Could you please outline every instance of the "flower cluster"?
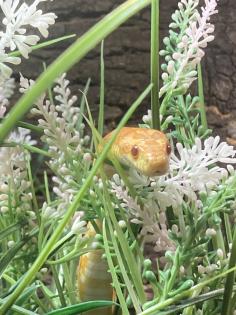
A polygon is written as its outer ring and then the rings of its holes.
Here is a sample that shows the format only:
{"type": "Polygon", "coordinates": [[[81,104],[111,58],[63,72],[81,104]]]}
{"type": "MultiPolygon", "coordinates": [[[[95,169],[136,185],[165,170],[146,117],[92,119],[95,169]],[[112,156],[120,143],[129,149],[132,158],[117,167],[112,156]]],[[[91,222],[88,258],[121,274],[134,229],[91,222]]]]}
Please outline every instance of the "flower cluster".
{"type": "Polygon", "coordinates": [[[218,12],[216,9],[217,5],[217,0],[205,0],[205,7],[202,7],[202,14],[199,13],[196,8],[199,2],[194,0],[182,0],[179,4],[179,9],[172,15],[173,23],[170,24],[170,37],[165,37],[164,42],[166,48],[159,53],[164,56],[167,63],[162,65],[163,72],[162,77],[164,84],[160,91],[160,96],[170,90],[178,91],[181,95],[187,90],[196,77],[196,66],[204,55],[203,49],[207,46],[208,43],[214,39],[214,35],[211,34],[214,32],[214,26],[209,21],[212,15],[218,12]],[[178,33],[173,30],[179,29],[178,33]]]}
{"type": "Polygon", "coordinates": [[[220,142],[220,136],[210,137],[202,144],[201,140],[197,138],[194,145],[190,149],[184,148],[182,144],[178,143],[176,146],[177,154],[172,153],[171,157],[169,174],[167,176],[163,176],[155,180],[156,185],[152,185],[154,194],[156,194],[157,200],[160,199],[160,207],[163,211],[169,206],[175,208],[180,205],[185,197],[190,201],[194,202],[199,206],[198,194],[201,192],[209,192],[220,183],[220,181],[228,176],[228,171],[224,168],[216,165],[217,162],[228,164],[236,163],[236,159],[235,156],[236,152],[233,147],[224,142],[220,142]]]}
{"type": "MultiPolygon", "coordinates": [[[[125,186],[122,180],[121,181],[119,177],[116,173],[111,180],[111,192],[115,194],[117,198],[120,202],[120,206],[126,209],[127,214],[131,221],[133,223],[141,225],[142,228],[140,234],[143,236],[145,241],[155,243],[154,251],[161,252],[168,250],[174,250],[175,246],[168,234],[168,230],[166,222],[166,216],[164,211],[160,211],[158,204],[156,203],[154,199],[149,198],[145,200],[145,204],[142,208],[138,203],[136,199],[135,201],[129,194],[128,190],[125,186]]],[[[143,178],[143,185],[147,186],[150,181],[143,178]]]]}
{"type": "Polygon", "coordinates": [[[5,28],[4,30],[0,32],[0,67],[1,75],[8,78],[11,75],[12,71],[5,63],[18,64],[22,60],[18,57],[8,55],[9,50],[13,52],[16,48],[26,59],[31,50],[31,46],[36,45],[41,38],[37,35],[27,34],[29,27],[37,29],[44,38],[48,37],[48,27],[55,23],[56,15],[53,13],[49,13],[43,14],[42,10],[38,9],[38,5],[45,0],[36,0],[30,5],[25,3],[19,4],[19,0],[1,0],[0,4],[4,17],[2,21],[5,28]]]}
{"type": "Polygon", "coordinates": [[[34,145],[37,141],[32,140],[30,134],[28,130],[21,128],[19,128],[12,132],[6,142],[11,142],[19,145],[14,147],[1,147],[0,152],[0,211],[5,214],[9,213],[9,211],[19,216],[23,216],[27,214],[34,218],[34,214],[31,210],[32,195],[30,191],[31,184],[28,178],[28,166],[27,164],[30,158],[30,156],[20,145],[25,144],[34,145]]]}
{"type": "MultiPolygon", "coordinates": [[[[51,156],[49,164],[55,175],[52,179],[55,185],[53,190],[59,199],[56,209],[45,204],[43,208],[43,214],[52,217],[59,217],[65,212],[73,197],[77,192],[83,176],[86,172],[85,163],[88,168],[92,160],[87,158],[89,153],[84,148],[89,141],[89,136],[82,137],[82,133],[84,128],[84,124],[79,122],[81,121],[81,115],[79,107],[75,104],[77,100],[77,96],[71,96],[71,92],[68,86],[69,83],[64,74],[57,81],[54,89],[55,95],[55,104],[51,104],[44,93],[35,103],[36,107],[32,109],[32,113],[39,116],[38,122],[43,131],[42,141],[48,145],[48,151],[51,156]]],[[[20,90],[23,94],[27,90],[34,84],[34,80],[29,80],[21,76],[20,82],[21,86],[20,90]]]]}
{"type": "Polygon", "coordinates": [[[7,106],[9,103],[9,99],[12,95],[14,90],[15,84],[14,84],[15,82],[13,78],[10,78],[5,80],[2,78],[0,78],[0,118],[3,118],[5,114],[7,106]]]}
{"type": "Polygon", "coordinates": [[[143,225],[141,234],[146,235],[146,239],[156,242],[156,251],[173,249],[173,244],[169,238],[168,233],[165,211],[168,207],[172,207],[176,212],[183,204],[183,200],[194,203],[197,208],[201,209],[202,206],[199,194],[203,192],[208,194],[219,185],[222,180],[226,178],[232,171],[229,165],[228,170],[215,164],[218,162],[228,164],[236,163],[235,150],[225,142],[220,142],[220,138],[218,137],[210,137],[203,142],[197,138],[194,145],[190,148],[185,148],[179,142],[176,146],[177,152],[171,154],[169,174],[154,178],[148,178],[138,173],[134,170],[130,170],[130,179],[135,187],[139,196],[145,194],[145,203],[142,208],[129,194],[128,190],[116,175],[111,182],[112,190],[118,199],[122,201],[121,206],[126,208],[132,222],[143,225]]]}

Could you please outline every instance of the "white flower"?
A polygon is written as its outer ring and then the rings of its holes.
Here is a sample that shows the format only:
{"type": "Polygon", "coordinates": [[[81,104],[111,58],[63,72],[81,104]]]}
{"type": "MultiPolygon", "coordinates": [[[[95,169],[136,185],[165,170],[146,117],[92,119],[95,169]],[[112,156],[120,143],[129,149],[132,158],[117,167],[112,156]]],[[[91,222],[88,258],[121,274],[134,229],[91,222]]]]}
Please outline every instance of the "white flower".
{"type": "Polygon", "coordinates": [[[120,180],[118,180],[118,176],[116,173],[110,183],[112,188],[111,192],[115,193],[118,200],[120,200],[120,205],[126,210],[131,222],[141,225],[142,228],[140,233],[144,238],[145,241],[154,243],[155,245],[154,249],[158,252],[162,252],[168,250],[174,250],[175,248],[174,244],[168,235],[168,231],[166,223],[166,217],[164,212],[160,212],[160,210],[156,202],[152,199],[146,200],[143,210],[137,202],[137,200],[135,200],[129,195],[128,190],[124,186],[120,180]]]}
{"type": "Polygon", "coordinates": [[[224,168],[216,165],[217,162],[228,164],[236,163],[236,150],[225,142],[220,142],[220,136],[215,137],[210,137],[202,144],[201,140],[197,138],[192,148],[188,149],[183,147],[184,146],[178,142],[176,146],[177,152],[171,154],[169,174],[153,180],[156,184],[151,194],[154,194],[156,199],[159,204],[161,209],[164,210],[171,205],[174,209],[181,205],[184,197],[188,197],[188,200],[195,202],[198,206],[198,192],[209,192],[219,184],[221,180],[228,176],[228,171],[224,168]]]}
{"type": "Polygon", "coordinates": [[[78,212],[76,212],[74,218],[73,217],[73,222],[71,228],[71,232],[74,234],[80,234],[85,232],[86,230],[85,226],[87,225],[86,221],[82,220],[81,220],[84,215],[84,212],[80,211],[78,212]]]}
{"type": "Polygon", "coordinates": [[[175,44],[173,44],[173,38],[170,45],[170,39],[165,38],[164,42],[167,46],[166,50],[161,51],[161,55],[164,55],[168,57],[168,61],[165,72],[162,75],[162,77],[164,84],[160,91],[160,97],[169,90],[180,88],[185,92],[191,84],[196,78],[197,73],[196,70],[196,66],[204,55],[203,48],[206,48],[207,44],[214,39],[214,35],[211,34],[214,32],[214,27],[210,22],[209,24],[210,17],[218,12],[216,9],[217,4],[217,0],[205,0],[205,7],[201,8],[202,12],[201,16],[196,9],[199,1],[187,0],[182,0],[179,6],[180,10],[175,12],[172,16],[174,23],[171,23],[170,27],[174,29],[179,28],[179,34],[172,31],[173,36],[175,36],[175,44]]]}
{"type": "MultiPolygon", "coordinates": [[[[64,73],[56,82],[57,84],[53,90],[55,94],[55,102],[52,103],[46,99],[46,94],[43,94],[35,103],[36,107],[32,111],[33,114],[40,115],[39,121],[39,126],[43,129],[44,133],[41,140],[47,144],[52,157],[49,161],[49,165],[54,173],[53,180],[54,184],[53,191],[56,194],[57,206],[53,209],[46,207],[44,211],[46,216],[60,217],[64,214],[78,190],[82,181],[83,176],[90,163],[85,166],[85,160],[92,157],[89,152],[85,153],[84,147],[89,144],[89,138],[83,135],[84,124],[78,122],[83,120],[82,115],[76,103],[77,97],[73,96],[68,86],[69,82],[64,73]]],[[[21,75],[20,82],[20,92],[24,93],[34,84],[34,80],[28,80],[21,75]]]]}
{"type": "Polygon", "coordinates": [[[221,181],[227,177],[232,172],[232,168],[228,167],[229,171],[222,167],[216,165],[217,162],[226,163],[236,163],[236,150],[231,146],[224,142],[220,142],[220,138],[218,137],[210,137],[203,142],[197,138],[192,148],[186,148],[181,144],[176,144],[176,152],[172,152],[170,160],[170,168],[168,174],[160,177],[152,178],[148,178],[132,170],[129,173],[130,179],[136,190],[138,195],[141,195],[145,200],[142,208],[129,194],[128,190],[115,174],[111,183],[112,191],[120,201],[121,206],[125,208],[132,222],[136,224],[140,224],[142,228],[141,234],[145,236],[145,240],[151,241],[155,243],[155,251],[161,251],[168,248],[173,251],[174,247],[173,242],[169,239],[168,230],[164,211],[168,207],[172,207],[177,216],[179,209],[183,204],[183,199],[187,203],[192,202],[201,210],[202,204],[198,193],[203,192],[209,193],[219,185],[221,181]]]}
{"type": "Polygon", "coordinates": [[[2,76],[1,78],[0,76],[0,118],[3,118],[6,111],[6,108],[9,103],[8,99],[10,98],[13,93],[13,91],[15,87],[15,83],[14,79],[6,79],[2,76]]]}
{"type": "MultiPolygon", "coordinates": [[[[28,152],[21,147],[18,145],[14,147],[1,147],[0,150],[0,205],[1,211],[5,210],[5,213],[11,213],[15,211],[16,215],[24,215],[32,218],[32,209],[31,205],[32,201],[32,194],[30,191],[31,184],[28,177],[28,161],[30,160],[30,156],[28,152]],[[9,207],[12,211],[6,211],[9,207]]],[[[30,131],[23,128],[17,128],[8,137],[6,142],[13,142],[21,144],[26,143],[32,145],[36,143],[32,138],[31,140],[30,131]]]]}
{"type": "Polygon", "coordinates": [[[21,144],[35,145],[37,142],[31,138],[30,131],[30,130],[24,128],[18,127],[16,130],[12,131],[10,135],[9,134],[8,142],[12,142],[10,141],[21,144]]]}
{"type": "Polygon", "coordinates": [[[35,0],[30,6],[24,2],[20,4],[20,0],[0,0],[0,6],[4,15],[2,22],[5,27],[0,33],[0,70],[2,75],[9,77],[12,72],[11,68],[4,63],[19,64],[21,60],[20,58],[8,55],[8,50],[12,51],[18,49],[26,59],[31,51],[31,47],[37,44],[40,39],[39,35],[28,34],[28,29],[36,28],[43,37],[48,37],[48,27],[55,23],[56,15],[53,13],[49,13],[43,14],[43,12],[37,8],[39,4],[46,0],[35,0]]]}

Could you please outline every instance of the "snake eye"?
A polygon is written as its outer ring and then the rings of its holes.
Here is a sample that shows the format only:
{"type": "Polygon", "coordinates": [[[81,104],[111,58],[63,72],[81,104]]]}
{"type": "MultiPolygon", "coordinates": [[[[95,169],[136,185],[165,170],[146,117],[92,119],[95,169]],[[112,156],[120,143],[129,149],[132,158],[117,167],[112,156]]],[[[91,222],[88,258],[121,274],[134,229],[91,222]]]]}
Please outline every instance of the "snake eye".
{"type": "Polygon", "coordinates": [[[137,158],[139,153],[139,151],[138,146],[134,145],[131,149],[131,153],[134,158],[137,158]]]}
{"type": "Polygon", "coordinates": [[[171,147],[170,144],[167,144],[166,149],[167,154],[170,155],[171,151],[171,147]]]}

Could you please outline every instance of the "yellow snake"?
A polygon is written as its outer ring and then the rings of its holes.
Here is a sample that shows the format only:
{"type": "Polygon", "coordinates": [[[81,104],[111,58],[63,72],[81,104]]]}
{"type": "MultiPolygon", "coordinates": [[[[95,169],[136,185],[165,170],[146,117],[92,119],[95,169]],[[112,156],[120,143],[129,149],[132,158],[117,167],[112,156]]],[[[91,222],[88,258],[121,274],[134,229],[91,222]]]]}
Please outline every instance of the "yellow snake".
{"type": "MultiPolygon", "coordinates": [[[[141,173],[148,176],[154,176],[161,175],[167,172],[169,165],[169,156],[171,152],[171,147],[165,134],[157,130],[132,127],[124,127],[121,130],[115,140],[110,151],[110,156],[116,158],[123,165],[134,168],[141,173]]],[[[77,271],[77,280],[79,297],[81,301],[98,300],[112,300],[113,292],[111,285],[112,280],[110,274],[107,272],[108,268],[106,261],[101,258],[103,251],[101,250],[95,250],[84,255],[80,259],[77,271]]],[[[107,308],[105,309],[99,309],[83,313],[87,315],[112,315],[112,308],[107,308]]],[[[96,234],[91,224],[89,224],[88,229],[87,236],[92,237],[96,234]]],[[[103,138],[103,140],[99,147],[101,147],[110,139],[112,132],[103,138]]]]}

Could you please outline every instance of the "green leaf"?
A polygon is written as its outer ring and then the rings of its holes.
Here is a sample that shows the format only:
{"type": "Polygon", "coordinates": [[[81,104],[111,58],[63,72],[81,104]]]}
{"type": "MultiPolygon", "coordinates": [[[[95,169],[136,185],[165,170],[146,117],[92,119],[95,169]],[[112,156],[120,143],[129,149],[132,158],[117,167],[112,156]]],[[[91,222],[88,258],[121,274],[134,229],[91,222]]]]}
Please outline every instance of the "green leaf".
{"type": "Polygon", "coordinates": [[[104,42],[103,40],[101,44],[100,63],[100,102],[99,107],[98,126],[98,131],[101,136],[103,134],[104,120],[104,105],[105,87],[104,78],[105,74],[104,57],[104,42]]]}
{"type": "Polygon", "coordinates": [[[0,262],[0,277],[4,271],[10,263],[17,253],[24,245],[28,240],[28,238],[26,239],[21,241],[17,243],[11,248],[1,257],[0,262]]]}
{"type": "MultiPolygon", "coordinates": [[[[33,312],[19,306],[15,305],[12,306],[12,312],[13,310],[15,314],[30,315],[38,315],[38,313],[33,312]]],[[[4,304],[4,300],[2,299],[0,299],[0,304],[4,304]]]]}
{"type": "Polygon", "coordinates": [[[15,303],[16,305],[21,306],[25,303],[28,299],[36,290],[38,288],[42,285],[39,284],[34,284],[32,285],[24,291],[20,297],[19,297],[15,303]]]}
{"type": "MultiPolygon", "coordinates": [[[[44,48],[50,46],[54,45],[59,42],[72,38],[76,36],[76,34],[73,34],[65,36],[50,40],[40,43],[39,44],[32,47],[32,51],[44,48]]],[[[15,51],[8,54],[10,56],[15,56],[13,57],[21,56],[21,55],[20,51],[15,51]]]]}
{"type": "Polygon", "coordinates": [[[159,0],[152,0],[151,7],[151,63],[151,72],[151,81],[153,84],[153,88],[151,94],[151,101],[152,121],[152,128],[156,129],[160,129],[160,115],[159,92],[159,72],[160,67],[159,62],[159,0]]]}
{"type": "MultiPolygon", "coordinates": [[[[233,313],[231,302],[232,302],[232,295],[233,287],[235,279],[235,273],[231,273],[227,275],[226,280],[224,294],[222,306],[222,310],[221,315],[229,315],[233,313]]],[[[229,269],[235,266],[236,262],[236,230],[234,230],[233,242],[229,260],[228,267],[229,269]]]]}
{"type": "Polygon", "coordinates": [[[201,295],[197,297],[192,298],[181,301],[181,304],[179,305],[174,305],[170,307],[165,311],[158,312],[158,315],[167,315],[175,313],[178,311],[182,310],[185,308],[198,303],[201,303],[210,299],[215,298],[222,295],[224,291],[224,289],[219,289],[201,295]]]}
{"type": "Polygon", "coordinates": [[[0,231],[0,242],[5,239],[8,235],[10,235],[16,231],[19,230],[19,229],[21,225],[18,221],[17,223],[15,223],[0,231]]]}
{"type": "Polygon", "coordinates": [[[67,307],[51,311],[45,315],[78,315],[78,313],[80,313],[95,309],[99,308],[110,307],[115,304],[117,305],[117,304],[111,301],[104,301],[100,300],[102,301],[93,301],[85,302],[74,305],[67,307]]]}

